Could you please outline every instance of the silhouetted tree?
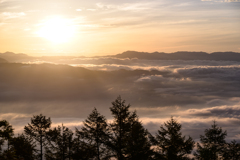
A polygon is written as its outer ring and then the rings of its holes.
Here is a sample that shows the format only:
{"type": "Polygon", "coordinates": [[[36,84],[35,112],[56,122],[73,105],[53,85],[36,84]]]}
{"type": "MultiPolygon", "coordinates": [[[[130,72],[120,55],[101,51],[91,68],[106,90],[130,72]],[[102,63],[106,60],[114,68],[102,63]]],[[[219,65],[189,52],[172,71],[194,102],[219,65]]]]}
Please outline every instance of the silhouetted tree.
{"type": "Polygon", "coordinates": [[[76,134],[76,137],[74,138],[74,142],[72,150],[73,151],[72,155],[72,159],[75,160],[87,160],[92,159],[94,158],[96,154],[96,150],[94,146],[90,145],[86,142],[83,139],[82,135],[80,134],[76,134]]]}
{"type": "Polygon", "coordinates": [[[226,160],[239,160],[240,158],[240,144],[238,143],[234,140],[232,141],[230,142],[232,143],[228,143],[224,146],[223,151],[223,159],[226,160]]]}
{"type": "Polygon", "coordinates": [[[125,149],[126,151],[128,137],[126,136],[128,135],[130,131],[130,127],[129,118],[131,116],[131,112],[129,110],[130,105],[125,105],[125,100],[122,100],[120,96],[113,102],[112,103],[112,107],[110,107],[110,109],[112,113],[114,119],[112,123],[110,124],[112,136],[111,136],[110,140],[107,145],[110,147],[114,154],[113,156],[117,158],[118,160],[122,160],[125,159],[125,149]]]}
{"type": "Polygon", "coordinates": [[[225,145],[226,147],[225,137],[227,136],[227,132],[225,131],[223,132],[222,128],[217,126],[216,121],[214,121],[213,126],[212,124],[211,128],[205,130],[205,136],[201,135],[200,138],[201,145],[200,143],[197,143],[197,150],[194,154],[197,159],[217,160],[220,155],[222,156],[223,154],[223,149],[225,145]]]}
{"type": "Polygon", "coordinates": [[[39,115],[33,116],[33,118],[31,118],[31,123],[24,127],[24,130],[25,134],[29,136],[33,139],[39,143],[40,147],[40,152],[39,156],[41,160],[43,159],[43,146],[45,146],[47,141],[46,139],[46,135],[51,125],[51,119],[49,118],[47,118],[41,114],[39,115]]]}
{"type": "Polygon", "coordinates": [[[10,150],[14,153],[14,157],[19,160],[23,159],[24,160],[34,160],[36,157],[35,152],[36,154],[36,146],[32,139],[31,138],[26,136],[22,134],[20,135],[18,135],[18,137],[11,138],[10,143],[10,150]]]}
{"type": "Polygon", "coordinates": [[[113,121],[110,125],[111,133],[110,140],[106,143],[111,149],[113,153],[113,157],[117,158],[118,160],[122,160],[129,159],[133,160],[137,159],[140,160],[142,159],[147,160],[151,158],[151,153],[152,153],[150,149],[151,146],[148,139],[148,132],[147,132],[139,121],[136,112],[130,112],[129,110],[130,104],[126,105],[124,100],[119,96],[113,103],[112,101],[112,107],[110,107],[113,117],[113,121]]]}
{"type": "Polygon", "coordinates": [[[10,125],[8,121],[4,120],[0,121],[0,152],[1,150],[0,159],[3,160],[9,160],[14,159],[15,153],[10,150],[9,149],[9,145],[10,147],[9,143],[14,134],[14,130],[11,125],[10,125]],[[6,140],[7,142],[7,150],[3,151],[2,152],[2,147],[5,142],[6,140]]]}
{"type": "Polygon", "coordinates": [[[47,139],[49,143],[48,144],[45,148],[45,156],[47,160],[53,159],[60,160],[71,159],[72,154],[73,140],[73,133],[70,129],[66,127],[62,124],[62,126],[55,127],[54,129],[50,129],[47,133],[47,139]]]}
{"type": "Polygon", "coordinates": [[[8,149],[9,150],[4,150],[2,154],[0,156],[0,160],[18,160],[16,157],[14,150],[8,149]]]}
{"type": "Polygon", "coordinates": [[[190,136],[186,139],[186,137],[182,136],[181,129],[181,124],[179,123],[171,117],[172,118],[168,121],[163,124],[165,125],[160,126],[160,129],[156,135],[156,137],[152,139],[153,144],[156,145],[155,152],[155,159],[174,160],[184,160],[191,159],[187,157],[191,152],[192,151],[194,146],[194,142],[190,136]]]}
{"type": "Polygon", "coordinates": [[[78,130],[76,130],[76,135],[83,138],[81,139],[85,142],[95,150],[92,154],[94,155],[94,159],[100,160],[101,159],[107,159],[109,155],[108,154],[108,150],[106,146],[105,147],[104,142],[106,142],[109,137],[109,132],[108,126],[106,120],[106,118],[99,113],[95,107],[94,109],[90,115],[88,117],[83,123],[83,126],[80,131],[78,130]]]}
{"type": "Polygon", "coordinates": [[[2,120],[1,122],[0,120],[0,139],[1,137],[0,142],[0,151],[1,149],[1,145],[3,145],[4,141],[7,140],[8,149],[9,151],[9,140],[13,137],[14,133],[14,129],[13,128],[6,120],[2,120]]]}
{"type": "Polygon", "coordinates": [[[127,133],[126,133],[128,138],[127,143],[126,149],[124,153],[125,153],[125,155],[126,159],[133,160],[148,160],[152,159],[153,151],[150,149],[151,145],[148,137],[149,135],[148,131],[142,126],[141,122],[139,122],[136,112],[133,112],[129,118],[130,127],[130,131],[127,133]]]}

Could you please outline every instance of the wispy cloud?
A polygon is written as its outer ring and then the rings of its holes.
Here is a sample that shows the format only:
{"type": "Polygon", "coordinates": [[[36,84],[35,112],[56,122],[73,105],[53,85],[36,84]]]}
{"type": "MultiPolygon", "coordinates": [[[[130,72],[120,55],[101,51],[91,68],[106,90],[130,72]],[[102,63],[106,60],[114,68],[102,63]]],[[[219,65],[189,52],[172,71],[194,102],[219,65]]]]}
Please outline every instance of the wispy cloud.
{"type": "Polygon", "coordinates": [[[148,2],[144,2],[142,3],[124,3],[119,5],[109,4],[97,3],[96,6],[100,9],[114,9],[126,11],[136,11],[149,9],[152,7],[150,7],[153,3],[150,2],[146,3],[148,2]]]}
{"type": "Polygon", "coordinates": [[[3,11],[2,16],[4,19],[9,19],[18,18],[22,17],[26,15],[24,12],[4,12],[3,11]]]}

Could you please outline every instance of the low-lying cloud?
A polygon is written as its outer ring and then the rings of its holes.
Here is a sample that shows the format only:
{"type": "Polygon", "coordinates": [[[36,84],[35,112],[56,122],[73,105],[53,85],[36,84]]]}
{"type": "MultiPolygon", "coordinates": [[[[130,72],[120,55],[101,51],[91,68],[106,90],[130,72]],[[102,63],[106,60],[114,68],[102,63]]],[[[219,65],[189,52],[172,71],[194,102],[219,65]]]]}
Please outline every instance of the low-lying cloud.
{"type": "Polygon", "coordinates": [[[32,115],[43,113],[43,114],[52,118],[55,126],[62,123],[62,122],[72,128],[81,126],[82,122],[95,106],[110,122],[112,118],[109,109],[113,100],[119,95],[132,105],[131,110],[136,110],[143,124],[154,134],[161,124],[173,116],[182,123],[184,134],[191,135],[198,141],[199,134],[203,134],[205,129],[209,127],[213,120],[217,120],[218,124],[228,131],[228,140],[236,139],[240,141],[238,125],[240,121],[240,106],[239,102],[240,96],[240,62],[235,61],[193,60],[150,60],[134,58],[98,57],[89,58],[79,57],[61,57],[61,59],[54,57],[49,60],[45,57],[40,59],[52,63],[41,63],[39,59],[27,61],[21,59],[21,63],[0,63],[0,105],[1,119],[6,119],[10,121],[19,132],[29,121],[32,115]],[[61,61],[63,64],[56,64],[61,61]]]}

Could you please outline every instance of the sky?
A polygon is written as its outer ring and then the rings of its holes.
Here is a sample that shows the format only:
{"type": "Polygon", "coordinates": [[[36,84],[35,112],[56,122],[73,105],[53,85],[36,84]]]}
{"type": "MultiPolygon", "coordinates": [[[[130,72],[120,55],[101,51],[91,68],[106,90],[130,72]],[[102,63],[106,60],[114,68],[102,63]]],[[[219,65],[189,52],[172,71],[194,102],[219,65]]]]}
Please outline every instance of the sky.
{"type": "Polygon", "coordinates": [[[55,56],[59,55],[88,56],[111,55],[130,50],[149,52],[153,52],[157,51],[162,52],[189,51],[203,51],[211,53],[217,51],[240,51],[240,1],[238,0],[127,0],[116,1],[110,0],[90,0],[86,1],[72,0],[59,0],[43,1],[21,0],[0,0],[0,53],[8,51],[19,53],[24,53],[34,56],[55,56]]]}

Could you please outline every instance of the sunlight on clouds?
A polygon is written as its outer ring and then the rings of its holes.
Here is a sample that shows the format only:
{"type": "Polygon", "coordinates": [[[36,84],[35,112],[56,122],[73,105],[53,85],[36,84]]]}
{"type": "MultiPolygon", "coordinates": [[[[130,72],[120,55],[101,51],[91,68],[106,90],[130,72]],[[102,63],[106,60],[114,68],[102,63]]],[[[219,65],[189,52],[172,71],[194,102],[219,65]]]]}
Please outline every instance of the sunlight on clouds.
{"type": "Polygon", "coordinates": [[[185,112],[181,114],[186,114],[190,116],[198,116],[203,118],[204,117],[218,117],[235,118],[240,119],[240,114],[239,116],[240,109],[240,105],[236,105],[230,106],[224,105],[222,106],[218,106],[209,108],[197,109],[190,109],[186,111],[183,111],[185,112]]]}
{"type": "Polygon", "coordinates": [[[141,10],[150,9],[150,5],[152,5],[152,3],[125,3],[120,5],[106,4],[101,3],[97,3],[96,6],[101,9],[113,9],[127,11],[134,11],[141,10]]]}
{"type": "Polygon", "coordinates": [[[14,113],[4,113],[6,114],[2,113],[4,114],[0,114],[1,119],[9,119],[10,120],[22,118],[28,118],[32,116],[29,114],[14,113]]]}
{"type": "Polygon", "coordinates": [[[83,122],[81,121],[66,122],[63,123],[64,119],[65,120],[64,118],[60,119],[59,117],[59,121],[63,121],[61,122],[54,123],[54,121],[51,126],[52,127],[57,127],[62,125],[63,124],[63,125],[69,127],[67,128],[71,128],[75,129],[75,127],[77,127],[81,126],[79,127],[83,126],[83,122]]]}
{"type": "Polygon", "coordinates": [[[16,12],[3,12],[2,14],[5,19],[8,19],[17,18],[27,15],[23,12],[15,13],[16,12]]]}
{"type": "Polygon", "coordinates": [[[201,50],[209,52],[216,51],[224,51],[228,50],[235,51],[239,51],[239,47],[237,41],[239,39],[238,32],[239,18],[237,9],[239,4],[229,3],[227,2],[239,2],[239,0],[221,0],[223,2],[219,4],[220,0],[201,0],[194,1],[190,0],[184,1],[149,1],[145,0],[141,1],[89,1],[85,2],[77,1],[63,1],[59,4],[54,1],[40,1],[36,3],[29,0],[24,3],[19,0],[0,0],[1,6],[0,19],[1,31],[1,53],[10,50],[16,52],[21,52],[29,54],[56,54],[56,49],[51,49],[54,44],[64,51],[60,54],[66,54],[77,55],[81,54],[102,55],[119,53],[128,50],[134,50],[150,52],[158,51],[169,52],[174,52],[180,50],[201,50]],[[62,16],[62,18],[54,18],[53,15],[62,16]],[[84,17],[83,21],[77,18],[84,17]],[[43,48],[47,49],[45,51],[41,50],[43,48]],[[79,27],[80,31],[76,32],[79,27]],[[63,46],[58,45],[65,43],[63,46]],[[215,5],[208,5],[213,3],[215,5]],[[200,1],[206,1],[205,3],[200,1]],[[36,26],[40,22],[42,23],[36,26]],[[44,18],[49,17],[49,19],[44,18]],[[26,32],[28,30],[32,31],[26,32]]]}

